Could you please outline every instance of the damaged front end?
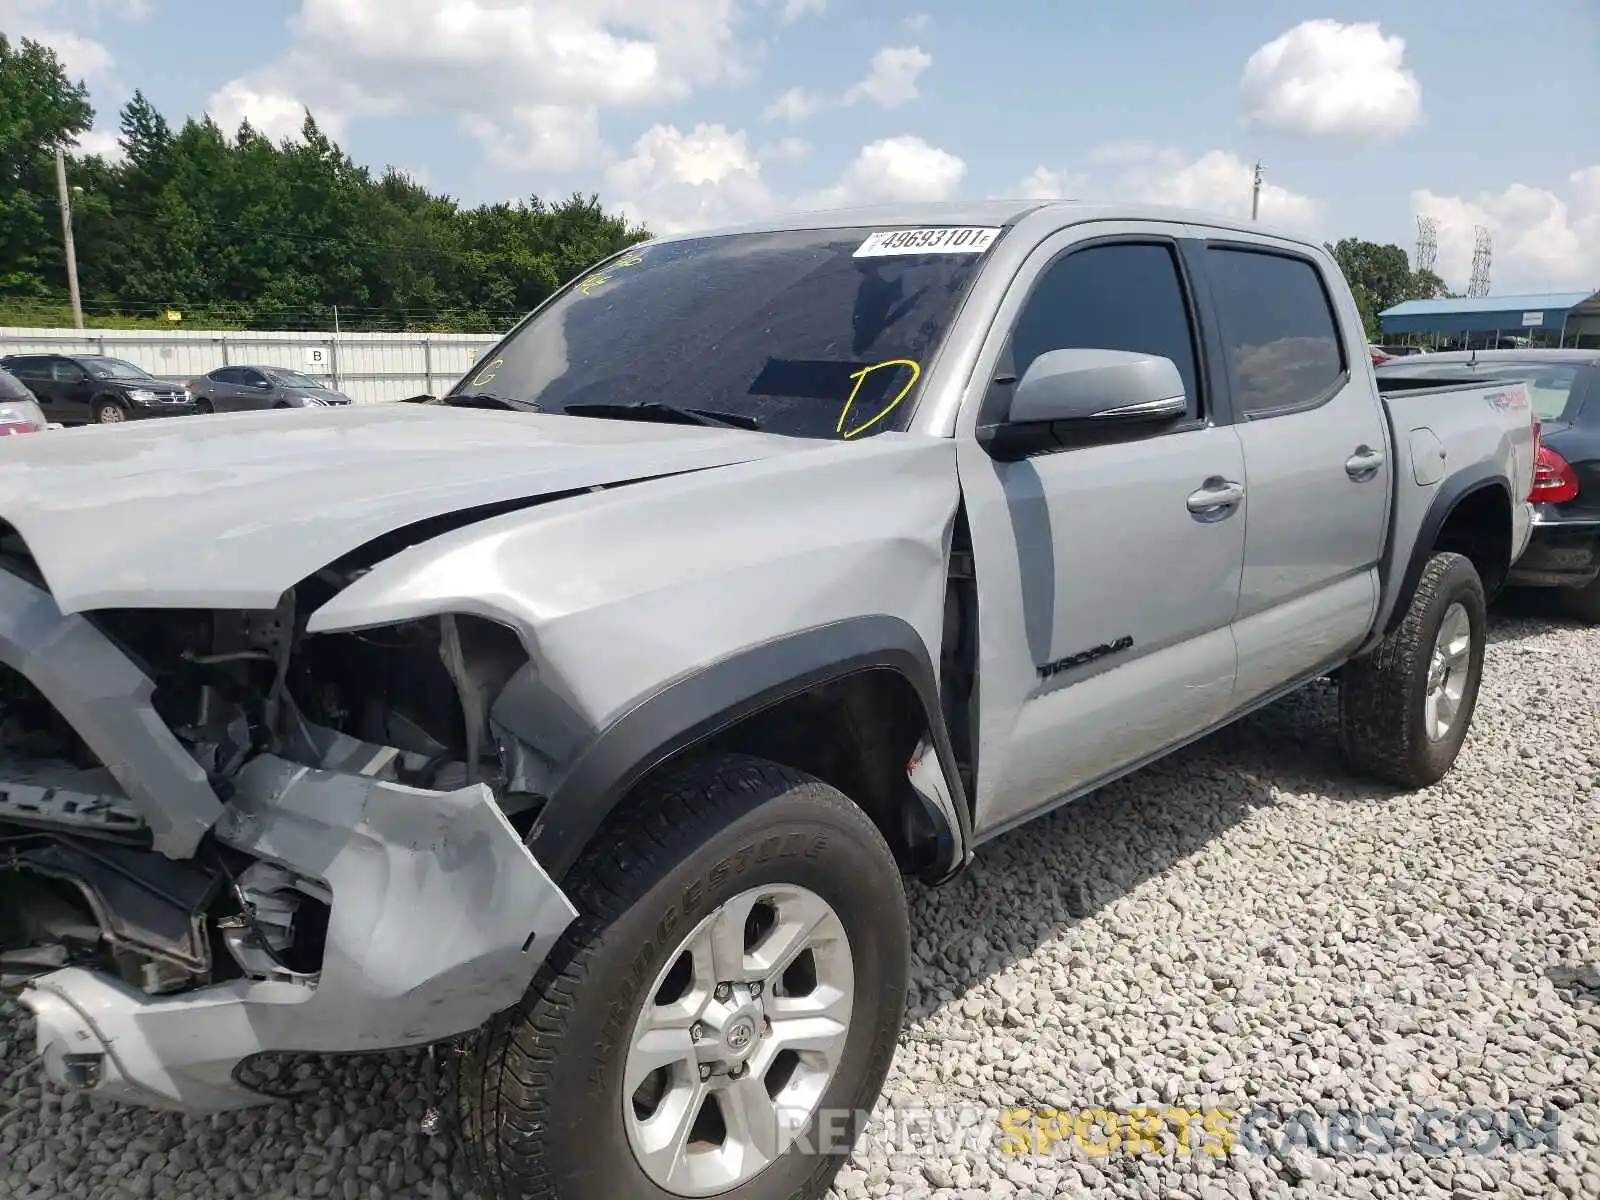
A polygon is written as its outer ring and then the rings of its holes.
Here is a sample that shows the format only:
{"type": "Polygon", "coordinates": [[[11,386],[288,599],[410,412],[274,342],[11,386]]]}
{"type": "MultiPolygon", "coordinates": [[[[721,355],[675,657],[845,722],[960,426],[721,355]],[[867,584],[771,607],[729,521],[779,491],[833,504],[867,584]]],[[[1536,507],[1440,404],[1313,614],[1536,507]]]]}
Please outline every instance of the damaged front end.
{"type": "Polygon", "coordinates": [[[575,910],[523,844],[542,800],[526,784],[528,752],[492,721],[492,702],[528,660],[515,634],[481,618],[448,615],[370,631],[305,636],[305,618],[363,569],[336,565],[287,593],[275,612],[112,611],[63,615],[14,537],[0,554],[0,990],[17,994],[38,1019],[38,1047],[53,1081],[136,1103],[191,1112],[217,1111],[271,1100],[241,1082],[240,1066],[260,1052],[347,1053],[423,1045],[468,1031],[517,1001],[575,910]]]}

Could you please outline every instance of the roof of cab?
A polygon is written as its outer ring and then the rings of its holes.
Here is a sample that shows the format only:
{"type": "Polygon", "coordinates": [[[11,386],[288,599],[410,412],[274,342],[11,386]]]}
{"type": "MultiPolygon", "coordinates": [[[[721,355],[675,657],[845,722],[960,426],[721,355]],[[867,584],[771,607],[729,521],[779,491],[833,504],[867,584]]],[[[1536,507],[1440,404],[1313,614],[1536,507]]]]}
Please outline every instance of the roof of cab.
{"type": "Polygon", "coordinates": [[[877,227],[889,228],[950,225],[1007,226],[1035,214],[1054,214],[1061,227],[1093,220],[1141,220],[1196,224],[1223,230],[1256,233],[1308,245],[1318,244],[1266,223],[1209,212],[1159,205],[1110,204],[1063,200],[1018,200],[965,202],[923,202],[782,213],[749,222],[659,236],[652,242],[667,242],[699,237],[812,229],[877,227]]]}

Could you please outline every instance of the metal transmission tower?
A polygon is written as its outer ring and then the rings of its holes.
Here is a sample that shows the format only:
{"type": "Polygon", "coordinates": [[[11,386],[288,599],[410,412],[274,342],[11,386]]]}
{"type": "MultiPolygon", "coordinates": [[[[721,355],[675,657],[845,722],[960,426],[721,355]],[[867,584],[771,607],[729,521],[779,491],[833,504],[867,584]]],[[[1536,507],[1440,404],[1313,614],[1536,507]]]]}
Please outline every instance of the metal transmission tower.
{"type": "Polygon", "coordinates": [[[1261,162],[1254,164],[1252,186],[1251,217],[1252,221],[1258,220],[1260,196],[1263,180],[1263,170],[1261,162]]]}
{"type": "Polygon", "coordinates": [[[1416,271],[1434,271],[1437,257],[1437,219],[1420,215],[1417,219],[1417,240],[1414,267],[1416,271]]]}
{"type": "Polygon", "coordinates": [[[1490,275],[1492,259],[1492,240],[1490,232],[1485,226],[1475,226],[1475,247],[1467,293],[1468,298],[1482,298],[1488,296],[1490,289],[1490,275]]]}

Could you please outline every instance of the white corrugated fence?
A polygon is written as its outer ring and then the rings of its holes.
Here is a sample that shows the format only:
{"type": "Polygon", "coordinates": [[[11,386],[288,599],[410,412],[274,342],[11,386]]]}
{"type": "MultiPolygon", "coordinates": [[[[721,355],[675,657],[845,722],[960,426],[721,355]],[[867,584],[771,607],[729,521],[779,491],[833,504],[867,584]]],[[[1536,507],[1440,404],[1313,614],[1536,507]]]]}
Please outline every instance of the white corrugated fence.
{"type": "Polygon", "coordinates": [[[21,353],[102,354],[130,361],[160,378],[181,382],[225,365],[264,365],[292,369],[329,382],[362,404],[396,401],[420,394],[440,394],[467,373],[500,335],[439,333],[360,333],[169,330],[88,330],[0,327],[0,355],[21,353]]]}

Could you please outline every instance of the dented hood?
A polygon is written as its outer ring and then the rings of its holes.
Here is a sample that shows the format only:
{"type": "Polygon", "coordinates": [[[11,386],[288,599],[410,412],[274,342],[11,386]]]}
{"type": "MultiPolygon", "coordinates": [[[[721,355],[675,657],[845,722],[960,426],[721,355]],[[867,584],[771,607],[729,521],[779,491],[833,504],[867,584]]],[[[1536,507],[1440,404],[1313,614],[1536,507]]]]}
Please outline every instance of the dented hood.
{"type": "Polygon", "coordinates": [[[110,608],[272,608],[284,591],[330,562],[375,538],[416,522],[482,506],[761,459],[804,446],[792,439],[730,430],[413,404],[177,418],[0,440],[0,519],[21,534],[63,612],[110,608]]]}

